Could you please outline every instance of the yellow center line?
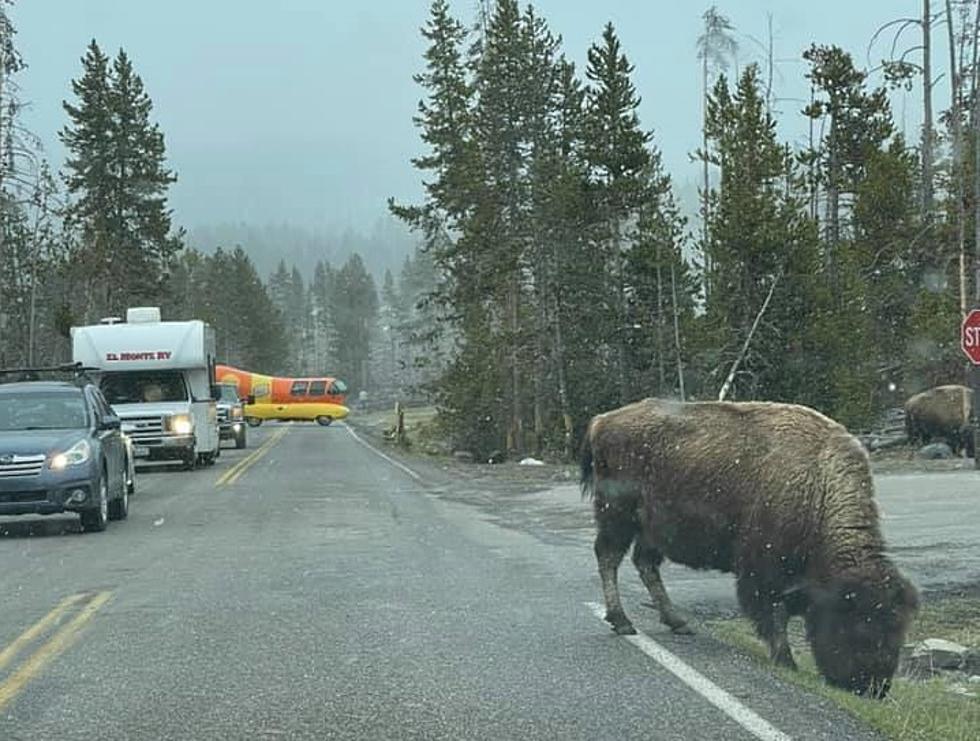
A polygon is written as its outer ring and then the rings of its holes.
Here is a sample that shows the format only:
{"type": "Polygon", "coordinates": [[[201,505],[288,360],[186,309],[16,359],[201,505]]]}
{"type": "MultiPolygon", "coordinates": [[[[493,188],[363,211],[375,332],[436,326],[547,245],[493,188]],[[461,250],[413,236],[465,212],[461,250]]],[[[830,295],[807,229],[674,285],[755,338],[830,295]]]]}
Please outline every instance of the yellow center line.
{"type": "Polygon", "coordinates": [[[218,487],[234,483],[244,472],[258,461],[262,457],[289,431],[289,427],[281,427],[274,432],[270,438],[262,444],[259,448],[227,470],[217,481],[215,486],[218,487]]]}
{"type": "Polygon", "coordinates": [[[65,612],[88,595],[84,594],[76,594],[64,598],[48,613],[24,632],[10,644],[0,652],[0,670],[4,669],[23,649],[53,625],[57,623],[65,612]]]}
{"type": "Polygon", "coordinates": [[[73,644],[78,637],[81,630],[101,607],[109,600],[111,592],[98,592],[72,620],[59,629],[49,640],[44,643],[12,674],[0,684],[0,710],[4,709],[30,681],[38,675],[49,663],[73,644]]]}

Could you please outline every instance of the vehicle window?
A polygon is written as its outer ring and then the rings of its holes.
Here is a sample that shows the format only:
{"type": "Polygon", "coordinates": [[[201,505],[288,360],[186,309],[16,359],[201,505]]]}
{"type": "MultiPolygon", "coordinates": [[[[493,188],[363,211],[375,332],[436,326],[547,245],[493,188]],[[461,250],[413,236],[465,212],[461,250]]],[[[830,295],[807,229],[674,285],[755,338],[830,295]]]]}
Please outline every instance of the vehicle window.
{"type": "Polygon", "coordinates": [[[101,389],[109,404],[151,403],[184,401],[189,398],[182,374],[177,371],[147,371],[141,372],[112,373],[106,375],[101,382],[101,389]]]}
{"type": "Polygon", "coordinates": [[[221,401],[234,404],[238,402],[240,397],[238,396],[237,387],[232,384],[222,384],[220,387],[220,399],[221,401]]]}
{"type": "Polygon", "coordinates": [[[21,394],[0,394],[0,431],[19,431],[51,429],[80,429],[88,427],[88,413],[81,393],[49,392],[30,392],[21,394]]]}
{"type": "Polygon", "coordinates": [[[295,381],[292,385],[290,392],[290,396],[297,396],[306,395],[307,392],[308,382],[304,381],[295,381]]]}
{"type": "Polygon", "coordinates": [[[347,393],[347,387],[344,382],[339,380],[335,380],[331,385],[329,393],[333,394],[340,395],[347,393]]]}
{"type": "Polygon", "coordinates": [[[326,387],[326,380],[320,380],[318,381],[311,381],[309,389],[309,396],[321,396],[325,395],[326,387]]]}

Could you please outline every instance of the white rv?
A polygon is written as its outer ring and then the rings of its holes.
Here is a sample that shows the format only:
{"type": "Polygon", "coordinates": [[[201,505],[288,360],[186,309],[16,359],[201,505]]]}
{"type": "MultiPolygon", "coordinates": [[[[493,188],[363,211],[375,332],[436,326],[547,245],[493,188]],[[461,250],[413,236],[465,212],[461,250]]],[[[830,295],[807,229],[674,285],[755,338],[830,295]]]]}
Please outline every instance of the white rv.
{"type": "Polygon", "coordinates": [[[125,323],[108,318],[98,325],[75,327],[71,329],[73,360],[85,366],[121,420],[123,429],[131,439],[135,457],[153,460],[181,460],[188,469],[199,463],[212,464],[220,453],[219,431],[214,393],[215,343],[213,329],[203,321],[163,322],[158,307],[129,308],[125,323]]]}

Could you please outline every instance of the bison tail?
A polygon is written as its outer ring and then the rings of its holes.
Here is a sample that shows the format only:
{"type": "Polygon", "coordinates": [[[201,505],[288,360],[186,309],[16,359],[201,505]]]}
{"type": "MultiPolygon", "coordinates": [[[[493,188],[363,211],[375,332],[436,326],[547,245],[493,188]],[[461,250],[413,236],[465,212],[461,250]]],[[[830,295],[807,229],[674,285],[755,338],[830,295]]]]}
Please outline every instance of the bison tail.
{"type": "Polygon", "coordinates": [[[590,499],[594,498],[595,494],[595,487],[594,462],[592,446],[588,434],[586,436],[582,446],[580,463],[581,467],[581,475],[580,482],[583,498],[590,499]]]}

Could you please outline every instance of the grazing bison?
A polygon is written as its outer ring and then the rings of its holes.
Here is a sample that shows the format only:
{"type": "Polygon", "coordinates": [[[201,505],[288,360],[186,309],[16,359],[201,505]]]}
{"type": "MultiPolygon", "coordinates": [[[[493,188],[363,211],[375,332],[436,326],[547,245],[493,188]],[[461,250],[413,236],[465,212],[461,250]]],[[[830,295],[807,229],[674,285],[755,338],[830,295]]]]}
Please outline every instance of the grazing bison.
{"type": "Polygon", "coordinates": [[[682,403],[648,399],[596,417],[589,424],[582,453],[582,490],[593,497],[597,528],[595,547],[609,622],[618,634],[636,633],[621,604],[617,581],[618,566],[632,543],[633,561],[664,623],[677,633],[691,633],[684,618],[675,611],[657,570],[663,558],[695,568],[734,572],[739,602],[778,665],[795,666],[787,640],[788,617],[802,614],[817,666],[831,684],[880,698],[887,693],[907,627],[917,605],[917,592],[885,555],[867,456],[859,442],[837,423],[809,408],[775,403],[682,403]]]}
{"type": "Polygon", "coordinates": [[[910,444],[926,444],[935,438],[943,438],[958,457],[965,448],[967,456],[971,458],[975,456],[973,433],[970,418],[973,401],[973,391],[965,386],[955,385],[943,385],[921,392],[908,399],[905,404],[905,420],[907,433],[910,444]]]}

